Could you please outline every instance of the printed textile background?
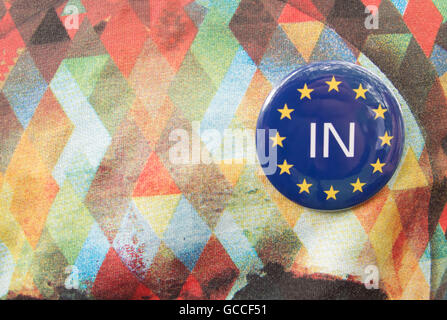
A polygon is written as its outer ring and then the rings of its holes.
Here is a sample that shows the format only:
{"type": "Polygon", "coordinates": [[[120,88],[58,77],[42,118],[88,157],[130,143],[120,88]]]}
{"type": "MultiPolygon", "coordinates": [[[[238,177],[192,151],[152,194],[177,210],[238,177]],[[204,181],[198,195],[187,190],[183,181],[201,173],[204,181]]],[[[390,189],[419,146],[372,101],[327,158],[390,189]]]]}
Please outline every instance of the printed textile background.
{"type": "MultiPolygon", "coordinates": [[[[447,283],[447,101],[447,1],[441,0],[68,0],[0,0],[0,298],[81,299],[231,299],[267,266],[278,266],[300,278],[363,281],[365,266],[376,265],[380,272],[380,287],[390,299],[446,299],[447,283]],[[406,143],[401,165],[389,184],[370,201],[350,210],[333,214],[310,211],[287,200],[272,187],[257,164],[227,163],[176,165],[169,161],[170,133],[178,128],[191,132],[195,120],[202,129],[255,129],[258,112],[271,89],[292,70],[311,61],[342,60],[362,65],[381,77],[394,91],[402,107],[406,129],[406,143]],[[379,28],[365,28],[365,5],[379,6],[379,28]]],[[[202,151],[207,152],[206,141],[201,140],[202,151]]]]}

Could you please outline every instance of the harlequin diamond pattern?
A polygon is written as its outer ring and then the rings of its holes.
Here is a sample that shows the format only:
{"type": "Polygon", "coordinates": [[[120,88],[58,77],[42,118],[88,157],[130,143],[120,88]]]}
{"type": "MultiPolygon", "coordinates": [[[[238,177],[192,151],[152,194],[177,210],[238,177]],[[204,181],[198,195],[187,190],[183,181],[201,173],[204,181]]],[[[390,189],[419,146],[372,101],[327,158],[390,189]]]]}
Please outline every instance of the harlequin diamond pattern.
{"type": "MultiPolygon", "coordinates": [[[[442,298],[446,296],[447,241],[446,138],[447,134],[446,7],[441,0],[323,1],[240,0],[236,1],[143,1],[69,0],[53,8],[45,3],[24,8],[21,1],[0,1],[0,285],[0,298],[14,298],[19,295],[49,299],[63,299],[68,278],[76,276],[82,296],[99,299],[228,299],[247,284],[246,276],[274,262],[297,274],[327,274],[361,281],[365,265],[377,264],[381,275],[380,286],[391,299],[420,298],[442,298]],[[330,217],[297,206],[281,196],[253,164],[174,165],[168,160],[170,131],[179,128],[191,130],[192,121],[198,121],[204,129],[253,129],[263,101],[273,86],[295,68],[309,62],[335,59],[361,64],[380,76],[394,91],[401,105],[406,125],[406,143],[403,161],[395,176],[379,194],[361,206],[330,217]],[[358,29],[367,4],[380,6],[381,27],[377,30],[358,29]]],[[[202,146],[213,155],[217,149],[203,141],[202,146]]]]}

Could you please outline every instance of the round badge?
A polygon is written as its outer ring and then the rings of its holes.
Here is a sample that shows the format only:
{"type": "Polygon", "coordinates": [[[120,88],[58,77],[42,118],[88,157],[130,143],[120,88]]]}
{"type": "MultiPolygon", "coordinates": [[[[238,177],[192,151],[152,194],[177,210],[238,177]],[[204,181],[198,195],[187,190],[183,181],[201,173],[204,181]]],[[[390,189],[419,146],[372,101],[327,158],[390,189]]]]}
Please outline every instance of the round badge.
{"type": "Polygon", "coordinates": [[[398,166],[402,155],[404,143],[404,125],[400,107],[394,95],[378,77],[360,66],[343,62],[321,62],[307,65],[295,71],[271,92],[263,106],[258,119],[256,141],[258,157],[265,174],[276,189],[289,199],[305,207],[321,210],[340,210],[357,205],[369,199],[386,185],[398,166]]]}

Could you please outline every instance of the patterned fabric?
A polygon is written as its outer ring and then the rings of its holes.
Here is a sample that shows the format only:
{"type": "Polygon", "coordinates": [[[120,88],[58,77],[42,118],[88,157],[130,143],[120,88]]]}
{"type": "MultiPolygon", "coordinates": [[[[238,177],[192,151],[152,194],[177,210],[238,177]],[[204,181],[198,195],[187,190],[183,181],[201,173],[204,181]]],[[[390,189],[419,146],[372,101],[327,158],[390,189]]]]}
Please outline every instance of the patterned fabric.
{"type": "MultiPolygon", "coordinates": [[[[0,298],[11,299],[21,296],[48,299],[66,299],[76,287],[74,298],[116,299],[182,299],[189,298],[230,299],[247,284],[247,274],[258,272],[269,263],[277,263],[296,275],[330,276],[362,282],[365,266],[376,265],[380,272],[380,286],[391,299],[438,299],[447,298],[447,103],[447,6],[445,0],[135,0],[0,0],[0,298]],[[392,88],[402,106],[406,128],[406,143],[402,163],[390,183],[372,201],[335,215],[309,211],[285,199],[270,184],[258,166],[249,163],[175,164],[169,161],[170,133],[178,128],[191,132],[196,121],[202,129],[255,129],[260,106],[274,85],[297,67],[312,61],[342,60],[360,64],[380,76],[392,88]],[[379,5],[379,29],[365,29],[365,5],[379,5]]],[[[202,139],[201,148],[206,154],[210,149],[202,139]]]]}

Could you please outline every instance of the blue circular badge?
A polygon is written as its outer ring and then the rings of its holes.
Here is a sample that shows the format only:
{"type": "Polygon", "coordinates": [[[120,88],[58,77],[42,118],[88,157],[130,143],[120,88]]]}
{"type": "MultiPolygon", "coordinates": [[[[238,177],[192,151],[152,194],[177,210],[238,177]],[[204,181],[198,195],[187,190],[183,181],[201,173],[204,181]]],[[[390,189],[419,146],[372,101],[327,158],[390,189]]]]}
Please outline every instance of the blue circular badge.
{"type": "Polygon", "coordinates": [[[398,166],[402,155],[404,143],[404,124],[399,104],[393,94],[378,77],[360,66],[343,62],[321,62],[307,65],[295,71],[270,93],[260,113],[258,120],[256,141],[258,158],[268,179],[283,195],[302,206],[322,210],[339,210],[357,205],[369,199],[386,185],[398,166]]]}

